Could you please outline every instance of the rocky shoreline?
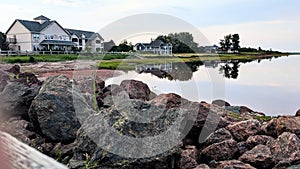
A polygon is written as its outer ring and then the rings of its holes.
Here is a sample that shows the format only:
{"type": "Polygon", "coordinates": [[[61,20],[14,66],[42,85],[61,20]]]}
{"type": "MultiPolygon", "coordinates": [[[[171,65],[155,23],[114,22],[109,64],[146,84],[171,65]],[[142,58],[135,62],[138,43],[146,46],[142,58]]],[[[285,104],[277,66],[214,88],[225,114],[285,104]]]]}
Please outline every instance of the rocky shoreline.
{"type": "MultiPolygon", "coordinates": [[[[35,74],[26,72],[22,73],[20,67],[15,66],[11,68],[0,71],[1,123],[0,130],[8,133],[25,143],[73,169],[86,168],[178,168],[182,169],[231,168],[249,169],[256,168],[277,169],[292,168],[300,168],[300,111],[294,116],[267,117],[262,113],[256,112],[245,106],[232,106],[224,100],[216,100],[211,103],[201,102],[192,102],[172,93],[157,95],[150,91],[149,87],[141,81],[131,80],[125,80],[119,85],[105,85],[105,81],[98,77],[94,78],[86,76],[72,79],[64,75],[50,76],[42,83],[35,74]],[[107,124],[120,134],[134,138],[141,138],[157,136],[168,130],[182,114],[183,122],[178,126],[183,136],[176,145],[156,156],[151,156],[144,158],[125,157],[111,153],[114,145],[123,145],[122,139],[115,143],[111,135],[106,133],[100,121],[106,120],[107,124]],[[96,144],[94,140],[109,140],[108,144],[104,148],[96,144]],[[202,131],[213,131],[200,142],[199,137],[202,131]],[[127,119],[134,119],[141,122],[134,122],[127,119]],[[152,123],[146,123],[145,117],[152,123]]],[[[148,145],[146,143],[137,150],[126,147],[119,147],[118,152],[139,155],[138,151],[147,152],[144,148],[158,145],[148,145]]],[[[170,143],[164,142],[166,146],[170,143]]]]}

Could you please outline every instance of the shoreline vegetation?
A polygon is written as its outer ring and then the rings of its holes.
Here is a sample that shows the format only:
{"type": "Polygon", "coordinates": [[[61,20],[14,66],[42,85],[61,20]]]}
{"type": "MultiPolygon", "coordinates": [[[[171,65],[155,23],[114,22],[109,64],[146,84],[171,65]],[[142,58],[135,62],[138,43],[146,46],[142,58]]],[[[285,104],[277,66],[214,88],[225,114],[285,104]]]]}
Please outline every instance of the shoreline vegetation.
{"type": "Polygon", "coordinates": [[[78,55],[76,54],[47,55],[18,56],[4,56],[0,58],[0,63],[25,63],[48,62],[58,62],[78,60],[90,60],[99,61],[98,67],[99,69],[126,70],[134,70],[136,65],[149,64],[159,64],[171,62],[174,63],[178,63],[183,62],[187,63],[199,61],[212,61],[241,60],[252,60],[266,58],[275,57],[279,57],[292,55],[296,55],[298,53],[291,53],[271,52],[267,53],[259,52],[242,52],[237,54],[233,53],[220,53],[216,54],[210,53],[189,53],[173,54],[172,56],[168,55],[141,54],[135,53],[128,53],[120,54],[122,53],[113,54],[115,53],[101,54],[95,54],[83,53],[78,55]]]}

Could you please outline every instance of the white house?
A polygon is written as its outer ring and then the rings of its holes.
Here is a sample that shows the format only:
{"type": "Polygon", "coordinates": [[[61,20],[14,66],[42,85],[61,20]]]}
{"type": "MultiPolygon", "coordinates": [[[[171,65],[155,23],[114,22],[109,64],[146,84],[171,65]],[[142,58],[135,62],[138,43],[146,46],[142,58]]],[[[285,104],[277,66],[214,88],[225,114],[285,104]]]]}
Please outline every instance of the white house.
{"type": "Polygon", "coordinates": [[[162,55],[172,55],[172,44],[166,43],[160,40],[155,40],[150,43],[138,43],[134,46],[134,50],[141,53],[150,53],[162,55]]]}
{"type": "Polygon", "coordinates": [[[8,43],[11,50],[20,51],[28,51],[51,50],[55,50],[68,51],[76,49],[83,50],[88,49],[93,52],[103,52],[103,45],[104,39],[97,33],[92,32],[88,31],[83,31],[63,28],[57,21],[52,20],[42,15],[33,19],[35,21],[21,20],[19,19],[15,20],[6,33],[8,43]],[[77,41],[75,40],[77,37],[77,41]]]}

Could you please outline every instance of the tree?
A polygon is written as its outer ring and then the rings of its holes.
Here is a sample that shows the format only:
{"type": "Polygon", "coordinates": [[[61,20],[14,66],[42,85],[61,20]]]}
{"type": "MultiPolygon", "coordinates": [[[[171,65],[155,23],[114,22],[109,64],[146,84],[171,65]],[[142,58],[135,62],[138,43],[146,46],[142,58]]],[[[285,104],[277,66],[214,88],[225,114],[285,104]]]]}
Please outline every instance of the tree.
{"type": "Polygon", "coordinates": [[[192,53],[199,52],[200,50],[197,43],[195,42],[194,41],[193,35],[187,32],[182,32],[178,33],[171,33],[166,36],[167,35],[161,35],[156,38],[156,40],[160,40],[164,42],[164,43],[168,43],[172,44],[173,48],[173,53],[192,53]]]}
{"type": "Polygon", "coordinates": [[[225,40],[224,39],[220,39],[220,43],[219,43],[221,47],[222,52],[223,51],[226,51],[225,46],[225,40]]]}
{"type": "Polygon", "coordinates": [[[230,33],[228,36],[227,34],[224,38],[225,51],[229,51],[227,50],[231,49],[232,41],[231,42],[232,36],[230,33]]]}
{"type": "Polygon", "coordinates": [[[240,47],[239,42],[240,44],[239,38],[240,40],[239,34],[233,34],[231,38],[232,42],[232,49],[234,52],[235,53],[239,53],[240,49],[240,47]]]}
{"type": "Polygon", "coordinates": [[[224,36],[224,39],[220,39],[220,42],[219,43],[221,47],[221,50],[224,51],[232,50],[236,53],[240,52],[240,48],[241,48],[239,44],[240,43],[239,39],[239,34],[232,34],[234,35],[229,34],[229,35],[224,36]]]}
{"type": "Polygon", "coordinates": [[[127,40],[125,40],[117,46],[113,46],[110,50],[110,51],[119,52],[126,52],[133,51],[133,45],[130,43],[128,44],[127,40]]]}
{"type": "Polygon", "coordinates": [[[3,50],[8,50],[9,48],[8,47],[8,43],[6,41],[6,35],[4,33],[0,32],[0,49],[3,50]]]}

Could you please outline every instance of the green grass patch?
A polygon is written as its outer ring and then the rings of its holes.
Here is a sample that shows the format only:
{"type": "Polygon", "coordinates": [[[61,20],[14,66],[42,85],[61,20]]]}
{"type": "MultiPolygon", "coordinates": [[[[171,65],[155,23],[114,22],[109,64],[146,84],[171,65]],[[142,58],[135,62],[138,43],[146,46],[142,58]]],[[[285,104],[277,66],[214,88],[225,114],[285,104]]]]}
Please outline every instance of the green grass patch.
{"type": "Polygon", "coordinates": [[[272,119],[277,117],[272,116],[256,116],[255,119],[257,119],[257,120],[266,122],[272,120],[272,119]]]}
{"type": "Polygon", "coordinates": [[[55,54],[51,55],[49,54],[47,55],[41,55],[21,56],[8,56],[2,57],[0,61],[6,63],[22,63],[41,62],[57,62],[64,61],[81,60],[106,60],[123,59],[127,58],[129,59],[134,58],[133,56],[129,56],[128,54],[84,54],[76,55],[78,54],[55,54]]]}

